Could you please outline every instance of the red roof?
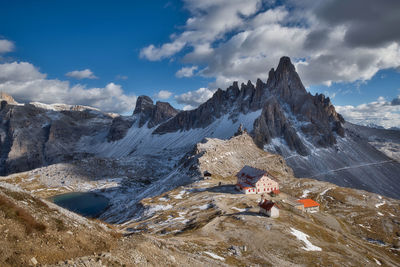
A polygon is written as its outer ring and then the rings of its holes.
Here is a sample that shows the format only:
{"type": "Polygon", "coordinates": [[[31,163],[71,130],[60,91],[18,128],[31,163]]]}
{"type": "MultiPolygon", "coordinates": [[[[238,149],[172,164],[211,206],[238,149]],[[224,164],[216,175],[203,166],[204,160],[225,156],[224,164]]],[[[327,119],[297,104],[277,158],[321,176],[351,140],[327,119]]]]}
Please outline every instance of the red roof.
{"type": "Polygon", "coordinates": [[[297,200],[297,201],[303,204],[305,208],[320,206],[320,204],[315,201],[311,199],[301,199],[297,200]]]}
{"type": "Polygon", "coordinates": [[[267,200],[262,201],[264,202],[260,202],[259,206],[264,209],[268,211],[269,210],[274,206],[278,208],[279,210],[279,208],[274,202],[267,200]]]}
{"type": "Polygon", "coordinates": [[[242,189],[255,189],[255,187],[251,186],[244,185],[240,183],[238,183],[237,186],[238,186],[242,189]]]}

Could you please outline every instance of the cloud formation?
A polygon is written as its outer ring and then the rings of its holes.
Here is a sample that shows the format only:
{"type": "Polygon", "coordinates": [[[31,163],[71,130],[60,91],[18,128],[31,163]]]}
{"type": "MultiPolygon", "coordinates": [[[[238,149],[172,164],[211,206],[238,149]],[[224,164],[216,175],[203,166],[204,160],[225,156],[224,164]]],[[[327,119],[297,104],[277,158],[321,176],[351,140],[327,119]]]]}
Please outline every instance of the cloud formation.
{"type": "Polygon", "coordinates": [[[194,70],[195,72],[198,68],[198,66],[193,66],[191,67],[184,67],[180,69],[180,70],[175,73],[176,77],[180,78],[187,77],[185,78],[192,77],[194,74],[194,70]]]}
{"type": "Polygon", "coordinates": [[[62,103],[74,105],[78,104],[95,107],[107,112],[125,113],[130,112],[134,109],[136,102],[136,96],[132,95],[125,95],[120,85],[113,83],[108,83],[104,88],[87,88],[83,85],[79,84],[71,86],[68,81],[63,81],[56,79],[46,79],[46,74],[41,73],[35,66],[27,62],[13,62],[9,63],[0,64],[0,90],[11,95],[18,101],[23,103],[28,102],[40,102],[48,104],[57,103],[62,103]]]}
{"type": "Polygon", "coordinates": [[[14,51],[15,47],[14,43],[8,40],[4,39],[3,39],[1,40],[0,41],[0,53],[6,53],[14,51]]]}
{"type": "Polygon", "coordinates": [[[163,90],[159,91],[156,95],[155,93],[154,98],[158,99],[162,99],[163,100],[167,99],[171,97],[173,93],[169,91],[165,90],[163,90]]]}
{"type": "Polygon", "coordinates": [[[259,78],[266,79],[269,69],[276,66],[280,57],[286,55],[292,58],[305,85],[331,84],[335,82],[349,82],[370,80],[380,69],[400,68],[400,26],[400,17],[398,13],[400,2],[395,0],[383,0],[378,3],[374,0],[356,0],[352,1],[330,0],[304,1],[284,0],[277,4],[273,1],[263,0],[225,0],[205,1],[183,0],[185,8],[189,11],[190,16],[182,27],[182,31],[171,34],[171,40],[163,44],[151,44],[141,50],[140,56],[149,60],[159,60],[178,57],[186,64],[201,66],[196,74],[215,79],[215,83],[209,85],[210,88],[226,88],[234,79],[240,82],[259,78]]]}
{"type": "Polygon", "coordinates": [[[93,72],[89,69],[85,69],[80,71],[77,70],[69,72],[65,74],[68,78],[69,77],[77,79],[95,79],[99,78],[95,76],[93,72]]]}
{"type": "Polygon", "coordinates": [[[369,103],[363,104],[356,106],[336,106],[336,111],[340,113],[346,120],[353,123],[367,126],[374,125],[378,125],[387,128],[395,127],[400,128],[400,96],[399,96],[391,101],[386,101],[383,97],[379,97],[376,101],[369,103]]]}
{"type": "Polygon", "coordinates": [[[199,88],[198,90],[192,91],[179,95],[175,96],[175,100],[176,100],[178,104],[182,104],[185,105],[183,109],[184,110],[190,110],[195,108],[206,101],[210,98],[211,98],[214,92],[214,91],[210,90],[207,88],[199,88]]]}

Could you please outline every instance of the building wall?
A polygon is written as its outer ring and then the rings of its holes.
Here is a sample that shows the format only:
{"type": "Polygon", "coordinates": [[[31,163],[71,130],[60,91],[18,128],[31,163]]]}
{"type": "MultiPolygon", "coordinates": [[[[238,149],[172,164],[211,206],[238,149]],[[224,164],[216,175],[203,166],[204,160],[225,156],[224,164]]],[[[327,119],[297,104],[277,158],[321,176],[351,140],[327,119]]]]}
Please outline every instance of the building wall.
{"type": "Polygon", "coordinates": [[[305,208],[305,211],[308,212],[318,212],[319,210],[319,206],[315,206],[317,207],[311,207],[305,208]]]}
{"type": "Polygon", "coordinates": [[[271,212],[270,216],[271,218],[275,218],[279,217],[279,209],[274,206],[274,207],[271,208],[270,212],[271,212]]]}
{"type": "Polygon", "coordinates": [[[252,188],[248,189],[244,189],[241,191],[245,194],[256,194],[257,192],[256,193],[256,188],[252,188]]]}
{"type": "Polygon", "coordinates": [[[274,206],[275,207],[273,207],[268,211],[264,210],[266,209],[260,208],[260,213],[267,215],[268,217],[275,218],[279,217],[279,209],[274,206]]]}
{"type": "Polygon", "coordinates": [[[279,184],[275,181],[269,178],[268,176],[265,176],[261,178],[256,184],[257,193],[259,194],[264,193],[269,193],[274,190],[279,190],[279,184]]]}

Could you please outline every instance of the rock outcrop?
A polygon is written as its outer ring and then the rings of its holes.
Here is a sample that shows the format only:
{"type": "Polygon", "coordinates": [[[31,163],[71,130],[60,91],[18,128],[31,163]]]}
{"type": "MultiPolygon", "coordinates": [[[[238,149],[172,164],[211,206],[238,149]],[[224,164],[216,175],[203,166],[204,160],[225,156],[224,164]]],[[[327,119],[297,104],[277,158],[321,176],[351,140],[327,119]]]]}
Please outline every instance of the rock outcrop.
{"type": "Polygon", "coordinates": [[[107,141],[116,141],[121,139],[125,136],[127,132],[132,126],[134,122],[134,120],[130,117],[126,117],[118,116],[113,119],[109,132],[107,136],[107,141]]]}
{"type": "Polygon", "coordinates": [[[137,103],[133,115],[137,114],[139,117],[139,127],[142,127],[148,121],[148,128],[151,128],[175,116],[179,112],[169,104],[170,103],[157,101],[154,106],[153,101],[149,96],[138,96],[137,103]]]}

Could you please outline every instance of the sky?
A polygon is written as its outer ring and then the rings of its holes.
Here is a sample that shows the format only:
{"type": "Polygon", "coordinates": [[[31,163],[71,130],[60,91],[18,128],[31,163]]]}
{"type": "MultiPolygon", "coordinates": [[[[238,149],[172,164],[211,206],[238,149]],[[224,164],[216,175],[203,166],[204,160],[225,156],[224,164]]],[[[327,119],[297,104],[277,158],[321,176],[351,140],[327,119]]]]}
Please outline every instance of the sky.
{"type": "Polygon", "coordinates": [[[322,93],[330,97],[337,109],[347,120],[362,124],[373,124],[385,127],[400,127],[400,26],[400,0],[306,0],[302,1],[288,0],[239,0],[107,1],[45,1],[0,0],[0,90],[10,94],[19,102],[30,102],[78,104],[97,107],[104,111],[131,115],[138,95],[147,95],[156,100],[169,102],[175,107],[181,109],[193,109],[211,97],[216,88],[226,89],[233,81],[245,82],[259,78],[266,81],[268,71],[277,65],[281,56],[290,56],[307,89],[313,94],[322,93]]]}

